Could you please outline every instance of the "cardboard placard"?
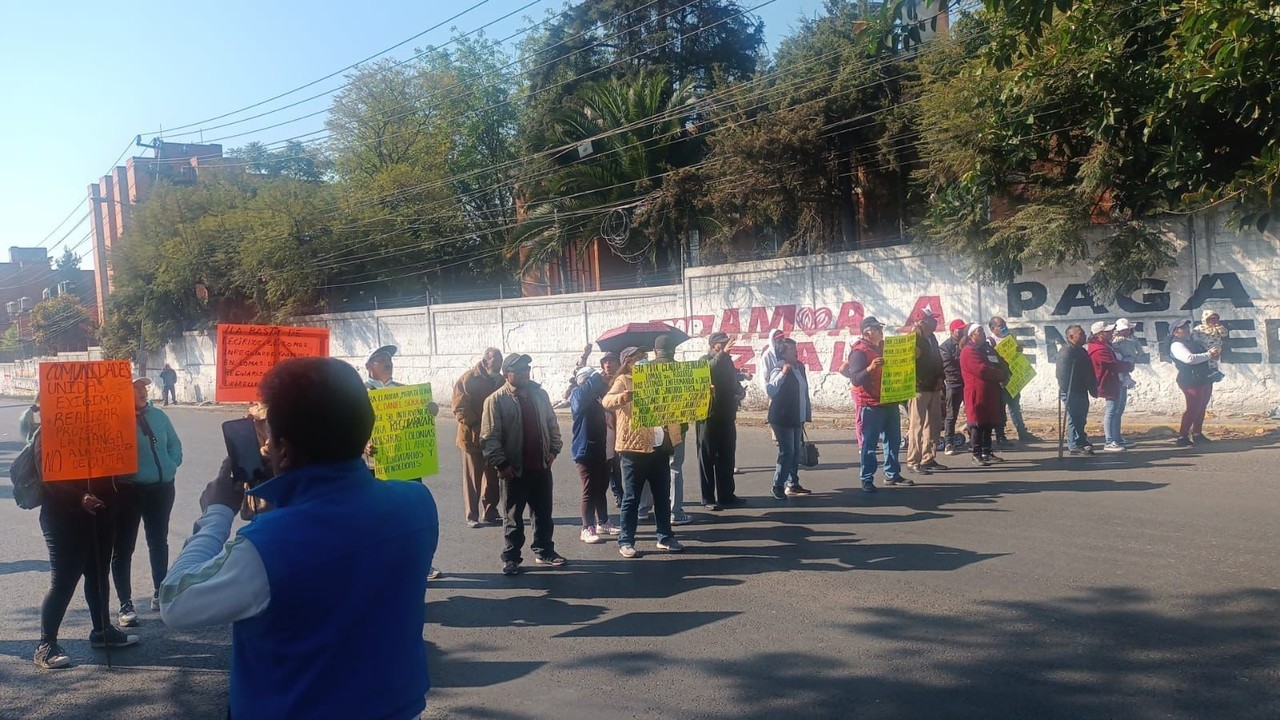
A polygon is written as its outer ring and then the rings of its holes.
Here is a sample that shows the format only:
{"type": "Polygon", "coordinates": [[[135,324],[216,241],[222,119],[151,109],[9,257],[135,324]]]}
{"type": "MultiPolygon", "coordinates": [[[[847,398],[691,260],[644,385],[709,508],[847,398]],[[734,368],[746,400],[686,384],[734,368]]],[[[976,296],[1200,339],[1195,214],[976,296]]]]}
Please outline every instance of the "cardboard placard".
{"type": "Polygon", "coordinates": [[[375,477],[386,480],[414,480],[438,474],[438,449],[435,418],[429,408],[432,401],[432,389],[430,383],[369,390],[369,396],[376,416],[371,441],[375,451],[372,457],[375,477]]]}
{"type": "Polygon", "coordinates": [[[1010,376],[1005,388],[1011,397],[1017,397],[1026,386],[1036,375],[1035,370],[1013,336],[1006,336],[997,343],[996,350],[1009,366],[1010,376]]]}
{"type": "Polygon", "coordinates": [[[41,452],[42,478],[47,482],[67,481],[135,474],[138,468],[136,419],[131,364],[127,361],[92,361],[40,363],[41,452]]]}
{"type": "Polygon", "coordinates": [[[220,324],[217,329],[215,398],[219,402],[251,402],[258,399],[258,385],[269,370],[284,360],[299,357],[328,357],[330,330],[322,328],[220,324]]]}
{"type": "Polygon", "coordinates": [[[913,399],[916,395],[916,361],[915,354],[917,337],[915,332],[903,335],[885,337],[883,351],[884,363],[881,375],[880,403],[884,404],[905,402],[913,399]]]}
{"type": "Polygon", "coordinates": [[[689,423],[706,419],[708,415],[711,395],[711,376],[709,363],[706,359],[697,361],[653,363],[635,366],[632,371],[633,387],[633,406],[632,423],[635,428],[656,427],[672,424],[689,423]]]}

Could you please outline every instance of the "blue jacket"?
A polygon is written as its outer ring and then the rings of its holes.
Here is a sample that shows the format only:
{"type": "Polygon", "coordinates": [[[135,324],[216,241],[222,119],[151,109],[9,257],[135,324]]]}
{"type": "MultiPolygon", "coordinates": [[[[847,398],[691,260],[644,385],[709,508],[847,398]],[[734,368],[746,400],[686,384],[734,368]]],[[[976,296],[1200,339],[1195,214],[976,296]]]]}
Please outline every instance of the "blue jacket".
{"type": "Polygon", "coordinates": [[[586,465],[599,465],[606,462],[606,436],[607,430],[604,409],[600,401],[607,389],[602,376],[596,374],[591,376],[586,383],[574,387],[570,397],[572,414],[572,443],[571,450],[574,461],[586,465]]]}
{"type": "Polygon", "coordinates": [[[314,465],[283,473],[251,491],[275,507],[240,530],[262,558],[270,586],[270,602],[263,614],[234,623],[230,694],[231,718],[361,718],[395,720],[420,717],[430,685],[423,634],[426,581],[437,545],[439,524],[436,505],[430,491],[420,483],[375,480],[360,458],[332,465],[314,465]]]}
{"type": "Polygon", "coordinates": [[[182,444],[166,413],[148,404],[141,415],[155,435],[154,454],[151,440],[143,429],[142,422],[135,421],[137,437],[138,470],[132,479],[135,484],[144,485],[174,482],[177,470],[183,461],[182,444]]]}

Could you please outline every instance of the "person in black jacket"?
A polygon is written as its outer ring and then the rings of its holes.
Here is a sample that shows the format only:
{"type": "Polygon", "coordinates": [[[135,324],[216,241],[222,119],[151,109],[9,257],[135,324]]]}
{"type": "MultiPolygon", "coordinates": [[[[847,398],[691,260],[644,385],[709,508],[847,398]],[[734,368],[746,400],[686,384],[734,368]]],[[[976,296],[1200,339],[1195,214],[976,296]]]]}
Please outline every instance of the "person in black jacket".
{"type": "Polygon", "coordinates": [[[915,324],[913,329],[916,335],[916,394],[909,404],[908,444],[906,464],[909,470],[926,476],[933,470],[945,469],[936,459],[936,441],[942,429],[942,397],[944,385],[943,362],[939,345],[936,339],[937,321],[930,310],[926,309],[925,313],[915,324]]]}
{"type": "Polygon", "coordinates": [[[802,487],[797,480],[799,462],[803,443],[803,432],[804,424],[811,421],[811,407],[807,377],[805,366],[798,361],[797,346],[794,340],[786,339],[783,343],[780,361],[770,372],[766,387],[771,400],[768,412],[768,421],[776,437],[779,451],[772,491],[773,499],[784,500],[789,496],[807,495],[811,492],[802,487]]]}
{"type": "Polygon", "coordinates": [[[1086,424],[1090,398],[1097,395],[1097,381],[1092,362],[1084,346],[1087,338],[1084,329],[1079,325],[1072,325],[1067,330],[1067,342],[1057,358],[1057,375],[1060,397],[1066,405],[1067,419],[1067,444],[1069,452],[1074,455],[1093,455],[1093,447],[1086,434],[1086,424]]]}
{"type": "Polygon", "coordinates": [[[961,351],[968,341],[967,329],[969,325],[962,319],[955,319],[949,326],[950,337],[940,345],[939,349],[942,362],[944,386],[943,393],[944,420],[942,441],[945,445],[945,454],[950,456],[958,454],[964,445],[963,436],[955,431],[964,395],[964,385],[960,362],[961,351]]]}
{"type": "Polygon", "coordinates": [[[708,418],[699,427],[699,454],[703,505],[709,510],[719,510],[721,505],[733,505],[741,502],[737,496],[734,477],[736,441],[736,416],[740,402],[745,394],[731,356],[727,351],[730,344],[728,334],[721,332],[710,335],[710,368],[712,387],[712,396],[708,418]]]}

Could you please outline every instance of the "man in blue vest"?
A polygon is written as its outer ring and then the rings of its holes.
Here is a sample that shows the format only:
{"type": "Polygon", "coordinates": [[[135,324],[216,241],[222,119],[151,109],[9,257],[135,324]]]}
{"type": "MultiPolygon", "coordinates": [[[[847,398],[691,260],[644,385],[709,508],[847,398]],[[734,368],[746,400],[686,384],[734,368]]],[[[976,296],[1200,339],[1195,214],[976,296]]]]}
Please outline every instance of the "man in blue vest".
{"type": "Polygon", "coordinates": [[[230,682],[231,719],[319,717],[409,719],[421,715],[430,685],[422,633],[427,576],[438,541],[438,514],[431,492],[421,483],[377,481],[361,459],[374,424],[374,412],[358,373],[346,363],[329,358],[299,358],[283,362],[268,373],[258,389],[266,406],[270,462],[277,475],[251,491],[271,506],[227,543],[234,514],[241,504],[241,492],[231,478],[229,460],[201,497],[203,513],[192,536],[171,568],[160,590],[161,616],[175,630],[232,623],[233,655],[230,682]]]}

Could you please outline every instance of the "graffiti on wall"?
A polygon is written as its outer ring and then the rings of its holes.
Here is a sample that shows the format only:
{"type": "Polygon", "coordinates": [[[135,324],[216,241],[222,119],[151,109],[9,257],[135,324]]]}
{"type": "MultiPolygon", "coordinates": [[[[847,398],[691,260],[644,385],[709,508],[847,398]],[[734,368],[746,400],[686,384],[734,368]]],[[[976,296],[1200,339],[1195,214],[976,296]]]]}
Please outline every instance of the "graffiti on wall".
{"type": "MultiPolygon", "coordinates": [[[[1201,275],[1193,292],[1176,308],[1167,281],[1150,277],[1139,282],[1130,293],[1117,296],[1111,305],[1095,299],[1085,282],[1068,284],[1051,304],[1049,289],[1038,281],[1022,281],[1008,284],[1005,316],[1012,333],[1033,364],[1037,362],[1043,348],[1044,362],[1054,363],[1065,340],[1065,330],[1076,321],[1087,326],[1084,313],[1096,319],[1128,316],[1135,323],[1134,339],[1166,361],[1161,350],[1174,323],[1213,302],[1214,307],[1255,308],[1254,301],[1236,273],[1212,273],[1201,275]],[[1047,309],[1051,321],[1033,325],[1027,315],[1043,315],[1047,309]]],[[[846,359],[853,339],[859,336],[862,321],[869,312],[860,300],[847,300],[837,308],[788,305],[725,308],[717,314],[701,314],[684,317],[656,319],[685,331],[692,337],[703,337],[722,331],[736,340],[731,352],[739,369],[755,373],[755,360],[770,332],[776,328],[797,340],[798,359],[812,372],[837,372],[846,359]]],[[[1223,345],[1223,364],[1280,364],[1280,319],[1231,318],[1223,311],[1223,323],[1231,333],[1223,345]]],[[[946,327],[947,317],[940,295],[919,296],[900,330],[905,331],[928,310],[939,318],[939,327],[946,327]]],[[[1140,364],[1151,363],[1151,351],[1137,358],[1140,364]]]]}

